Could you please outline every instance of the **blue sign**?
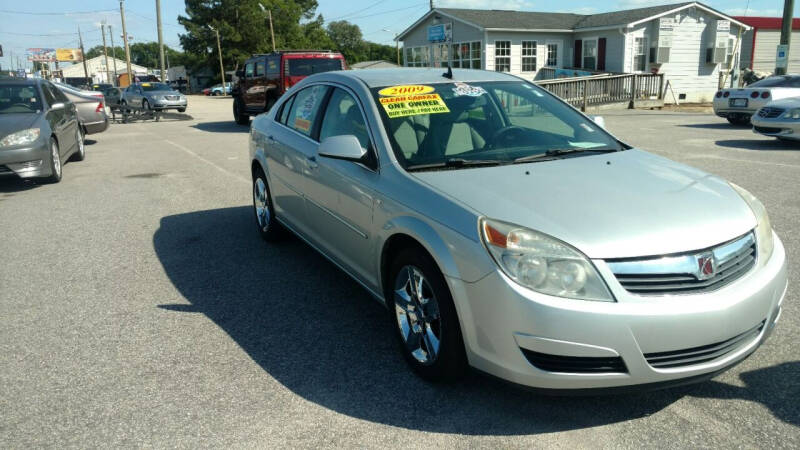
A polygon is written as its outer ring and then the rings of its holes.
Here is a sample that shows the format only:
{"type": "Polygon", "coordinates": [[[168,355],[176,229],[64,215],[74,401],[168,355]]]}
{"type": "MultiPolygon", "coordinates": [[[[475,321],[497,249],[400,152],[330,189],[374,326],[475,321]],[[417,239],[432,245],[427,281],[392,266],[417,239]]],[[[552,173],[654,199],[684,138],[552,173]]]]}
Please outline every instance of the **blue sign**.
{"type": "Polygon", "coordinates": [[[27,78],[27,75],[25,69],[17,69],[16,73],[16,77],[21,78],[27,78]]]}
{"type": "Polygon", "coordinates": [[[449,23],[445,24],[440,24],[429,26],[427,30],[428,32],[428,41],[433,43],[442,42],[447,42],[451,40],[452,28],[452,24],[449,23]]]}

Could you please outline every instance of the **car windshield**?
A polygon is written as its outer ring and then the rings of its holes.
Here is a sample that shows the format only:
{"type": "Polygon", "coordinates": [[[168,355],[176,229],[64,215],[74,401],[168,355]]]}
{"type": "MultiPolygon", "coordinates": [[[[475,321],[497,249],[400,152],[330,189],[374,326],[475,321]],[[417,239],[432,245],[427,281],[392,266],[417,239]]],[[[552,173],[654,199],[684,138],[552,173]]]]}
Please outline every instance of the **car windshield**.
{"type": "Polygon", "coordinates": [[[42,103],[35,86],[31,85],[0,84],[0,114],[27,113],[36,113],[42,109],[42,103]]]}
{"type": "Polygon", "coordinates": [[[748,87],[800,87],[800,77],[784,76],[772,76],[748,85],[748,87]]]}
{"type": "Polygon", "coordinates": [[[563,156],[622,150],[626,148],[596,124],[547,92],[527,82],[515,81],[498,82],[448,83],[425,85],[393,86],[372,89],[373,94],[395,154],[402,165],[408,170],[442,166],[456,167],[474,165],[540,161],[563,156]]]}
{"type": "Polygon", "coordinates": [[[342,64],[341,59],[323,58],[290,58],[288,61],[288,74],[292,76],[308,76],[317,73],[339,70],[342,70],[342,64]]]}
{"type": "Polygon", "coordinates": [[[162,83],[141,83],[141,86],[144,91],[168,91],[172,89],[166,84],[162,83]]]}

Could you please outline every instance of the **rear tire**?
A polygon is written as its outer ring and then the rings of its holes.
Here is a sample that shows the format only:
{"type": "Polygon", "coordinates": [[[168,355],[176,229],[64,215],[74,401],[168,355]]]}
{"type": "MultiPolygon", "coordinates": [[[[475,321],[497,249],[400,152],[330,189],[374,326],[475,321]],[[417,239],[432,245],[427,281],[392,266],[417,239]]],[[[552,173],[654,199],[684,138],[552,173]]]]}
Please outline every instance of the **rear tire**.
{"type": "Polygon", "coordinates": [[[468,365],[463,339],[455,306],[444,277],[432,257],[421,249],[412,247],[403,250],[394,258],[390,269],[386,297],[399,345],[405,359],[414,372],[424,379],[432,381],[452,381],[463,377],[467,371],[468,365]]]}
{"type": "Polygon", "coordinates": [[[250,119],[249,115],[245,112],[241,100],[238,96],[233,103],[233,111],[235,122],[240,125],[249,125],[250,119]]]}
{"type": "Polygon", "coordinates": [[[179,108],[176,110],[180,113],[184,113],[186,110],[186,108],[179,108]]]}
{"type": "Polygon", "coordinates": [[[85,135],[83,129],[79,126],[77,131],[78,147],[77,151],[72,155],[71,160],[76,161],[83,161],[85,158],[85,135]]]}

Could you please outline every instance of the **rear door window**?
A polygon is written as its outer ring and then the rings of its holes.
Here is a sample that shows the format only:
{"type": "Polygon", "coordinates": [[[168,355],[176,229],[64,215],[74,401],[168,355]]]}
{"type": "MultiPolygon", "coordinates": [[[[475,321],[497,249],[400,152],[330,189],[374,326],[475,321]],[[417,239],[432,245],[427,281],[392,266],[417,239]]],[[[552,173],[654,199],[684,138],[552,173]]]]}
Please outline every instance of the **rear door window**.
{"type": "Polygon", "coordinates": [[[251,62],[245,65],[245,76],[248,78],[252,78],[254,75],[254,64],[255,63],[251,62]]]}
{"type": "Polygon", "coordinates": [[[316,85],[304,89],[296,94],[288,118],[287,125],[297,131],[311,138],[320,115],[320,106],[330,87],[322,85],[316,85]]]}

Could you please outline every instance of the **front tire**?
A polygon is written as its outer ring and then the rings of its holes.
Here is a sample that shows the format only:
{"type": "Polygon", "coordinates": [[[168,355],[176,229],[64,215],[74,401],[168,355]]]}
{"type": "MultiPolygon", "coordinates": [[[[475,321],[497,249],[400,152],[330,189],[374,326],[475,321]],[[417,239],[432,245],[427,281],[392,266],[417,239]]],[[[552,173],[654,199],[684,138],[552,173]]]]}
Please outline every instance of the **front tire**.
{"type": "Polygon", "coordinates": [[[264,172],[259,168],[253,173],[253,196],[254,214],[258,231],[260,235],[265,241],[272,242],[280,240],[283,236],[283,230],[276,218],[269,188],[264,172]]]}
{"type": "Polygon", "coordinates": [[[179,108],[176,110],[180,113],[184,113],[186,110],[186,108],[179,108]]]}
{"type": "Polygon", "coordinates": [[[389,309],[393,319],[399,344],[404,357],[413,371],[426,380],[435,381],[451,381],[463,377],[468,367],[465,349],[455,306],[444,277],[431,256],[421,249],[415,248],[408,248],[401,251],[392,262],[387,295],[389,309]]]}
{"type": "Polygon", "coordinates": [[[237,97],[233,103],[233,111],[235,122],[240,125],[249,125],[250,118],[248,114],[244,112],[243,106],[240,98],[237,97]]]}
{"type": "Polygon", "coordinates": [[[44,182],[49,183],[57,183],[61,181],[62,177],[62,165],[59,146],[55,138],[50,138],[50,165],[51,175],[43,179],[44,182]]]}

